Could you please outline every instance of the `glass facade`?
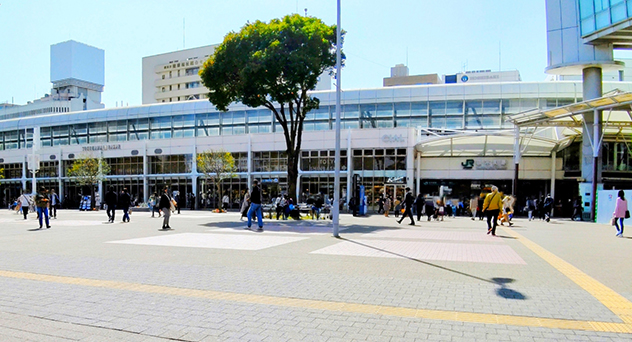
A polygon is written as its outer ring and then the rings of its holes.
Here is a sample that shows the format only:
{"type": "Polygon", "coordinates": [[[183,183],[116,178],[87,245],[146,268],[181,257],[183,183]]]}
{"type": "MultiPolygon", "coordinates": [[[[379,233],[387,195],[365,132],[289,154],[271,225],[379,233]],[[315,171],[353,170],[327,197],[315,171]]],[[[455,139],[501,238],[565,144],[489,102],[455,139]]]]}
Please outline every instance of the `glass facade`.
{"type": "Polygon", "coordinates": [[[581,35],[585,36],[627,19],[632,18],[632,0],[578,0],[580,16],[580,21],[581,35]]]}

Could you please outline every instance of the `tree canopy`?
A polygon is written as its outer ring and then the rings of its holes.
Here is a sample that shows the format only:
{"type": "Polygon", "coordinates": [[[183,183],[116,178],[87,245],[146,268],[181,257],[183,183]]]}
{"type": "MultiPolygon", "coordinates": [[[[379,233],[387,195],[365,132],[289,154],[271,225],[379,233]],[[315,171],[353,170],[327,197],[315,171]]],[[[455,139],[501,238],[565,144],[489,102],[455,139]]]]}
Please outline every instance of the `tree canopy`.
{"type": "Polygon", "coordinates": [[[302,16],[295,14],[286,16],[281,19],[274,19],[267,23],[259,21],[248,23],[238,32],[229,32],[214,53],[204,64],[200,74],[203,84],[210,90],[209,99],[219,110],[226,111],[232,102],[240,102],[250,107],[265,107],[272,111],[276,120],[283,129],[286,141],[288,161],[288,181],[291,195],[296,183],[304,117],[306,113],[319,106],[319,100],[307,94],[315,88],[320,76],[336,64],[336,25],[328,26],[318,18],[302,16]]]}
{"type": "Polygon", "coordinates": [[[110,166],[101,158],[97,158],[90,156],[82,156],[75,160],[72,165],[67,171],[67,175],[70,177],[74,177],[79,184],[84,185],[95,185],[100,181],[104,179],[104,176],[110,172],[110,166]]]}
{"type": "Polygon", "coordinates": [[[225,179],[235,177],[235,172],[236,170],[234,158],[231,153],[221,150],[216,151],[210,150],[197,154],[197,163],[198,171],[202,173],[213,181],[216,185],[218,197],[221,196],[221,182],[225,179]]]}

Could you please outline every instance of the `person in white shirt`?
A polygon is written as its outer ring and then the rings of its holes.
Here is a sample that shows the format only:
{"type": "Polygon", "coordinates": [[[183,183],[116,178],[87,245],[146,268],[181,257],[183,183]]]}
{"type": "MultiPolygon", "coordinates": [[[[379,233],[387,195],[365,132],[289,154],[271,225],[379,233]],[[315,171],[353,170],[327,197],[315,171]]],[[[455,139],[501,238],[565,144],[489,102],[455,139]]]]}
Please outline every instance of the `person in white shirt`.
{"type": "Polygon", "coordinates": [[[229,207],[230,200],[228,194],[225,193],[222,199],[223,207],[224,210],[226,211],[229,207]]]}
{"type": "Polygon", "coordinates": [[[18,200],[20,203],[22,212],[25,220],[27,220],[27,217],[29,209],[30,204],[29,199],[25,192],[23,190],[22,193],[18,200]]]}
{"type": "Polygon", "coordinates": [[[51,189],[51,209],[50,207],[51,213],[51,217],[55,219],[56,219],[56,216],[57,208],[59,208],[61,203],[59,197],[56,193],[54,189],[51,189]]]}

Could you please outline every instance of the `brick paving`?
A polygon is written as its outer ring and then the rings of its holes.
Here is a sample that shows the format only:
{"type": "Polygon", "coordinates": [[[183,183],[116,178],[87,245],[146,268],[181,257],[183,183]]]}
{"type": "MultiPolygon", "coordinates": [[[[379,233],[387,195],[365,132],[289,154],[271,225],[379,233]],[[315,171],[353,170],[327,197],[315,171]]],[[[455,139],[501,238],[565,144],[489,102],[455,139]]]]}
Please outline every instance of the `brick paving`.
{"type": "MultiPolygon", "coordinates": [[[[3,210],[0,214],[0,271],[13,272],[21,277],[0,276],[0,341],[455,341],[632,341],[632,334],[579,329],[548,328],[497,323],[467,322],[467,313],[496,315],[503,317],[559,319],[569,322],[610,322],[612,328],[623,321],[605,305],[505,231],[499,230],[504,239],[486,236],[484,223],[463,218],[449,219],[443,222],[421,222],[417,227],[398,225],[393,218],[374,216],[364,218],[342,217],[342,239],[333,238],[327,221],[286,221],[266,220],[263,233],[245,231],[237,213],[184,212],[171,218],[174,231],[158,232],[162,220],[140,212],[133,213],[131,224],[106,224],[105,213],[60,211],[50,230],[33,230],[38,224],[3,210]],[[382,249],[381,253],[406,257],[383,257],[316,253],[357,244],[351,240],[382,249]],[[426,316],[406,317],[405,313],[409,310],[429,310],[426,316]],[[371,307],[384,308],[383,314],[358,312],[371,307]],[[353,310],[337,309],[337,304],[362,305],[353,310]],[[162,292],[151,293],[145,286],[158,286],[162,292]]],[[[556,220],[550,224],[517,220],[514,230],[628,299],[632,298],[632,276],[626,265],[631,239],[615,239],[607,226],[556,220]]]]}

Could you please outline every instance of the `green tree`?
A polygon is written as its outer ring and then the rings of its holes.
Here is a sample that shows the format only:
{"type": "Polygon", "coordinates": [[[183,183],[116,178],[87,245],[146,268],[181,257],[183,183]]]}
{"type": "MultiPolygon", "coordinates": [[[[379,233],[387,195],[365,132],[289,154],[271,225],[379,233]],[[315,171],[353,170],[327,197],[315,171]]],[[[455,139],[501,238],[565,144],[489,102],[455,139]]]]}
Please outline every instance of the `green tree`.
{"type": "Polygon", "coordinates": [[[95,186],[104,179],[105,175],[110,173],[110,167],[103,158],[96,158],[92,156],[81,156],[73,162],[72,166],[67,171],[67,176],[72,177],[81,185],[89,187],[91,196],[91,208],[94,208],[95,204],[95,186]]]}
{"type": "Polygon", "coordinates": [[[199,73],[203,83],[210,91],[209,99],[220,111],[227,111],[230,103],[238,101],[249,107],[265,107],[272,111],[276,120],[282,128],[286,142],[289,194],[295,194],[302,138],[303,124],[306,113],[319,107],[319,99],[308,95],[308,91],[314,89],[321,74],[327,70],[331,71],[336,62],[336,25],[329,26],[319,19],[295,14],[272,20],[268,23],[258,21],[246,24],[240,31],[227,34],[212,56],[206,61],[199,73]]]}
{"type": "MultiPolygon", "coordinates": [[[[207,178],[212,180],[215,185],[217,190],[218,198],[221,199],[221,182],[225,179],[231,178],[236,176],[235,173],[236,169],[235,165],[235,161],[231,153],[221,150],[216,151],[210,150],[201,153],[197,155],[197,165],[198,171],[204,174],[207,178]]],[[[220,209],[220,200],[217,203],[217,209],[220,209]]]]}

